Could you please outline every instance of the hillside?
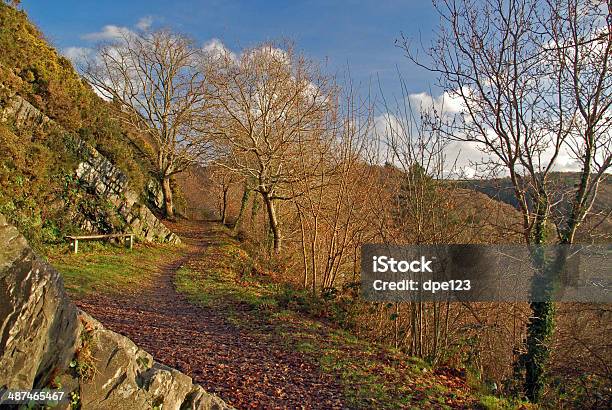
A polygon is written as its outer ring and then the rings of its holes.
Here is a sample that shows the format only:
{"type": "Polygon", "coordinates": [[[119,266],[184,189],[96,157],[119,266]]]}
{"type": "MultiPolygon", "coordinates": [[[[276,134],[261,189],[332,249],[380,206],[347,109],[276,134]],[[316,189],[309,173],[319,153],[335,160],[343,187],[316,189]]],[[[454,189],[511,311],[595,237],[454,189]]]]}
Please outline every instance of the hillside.
{"type": "MultiPolygon", "coordinates": [[[[48,44],[43,35],[29,22],[25,13],[0,3],[0,47],[3,51],[0,55],[0,151],[4,152],[0,160],[0,211],[19,228],[36,249],[60,243],[65,235],[87,231],[101,233],[128,229],[135,216],[122,211],[121,198],[128,196],[129,208],[138,213],[131,203],[148,203],[151,194],[145,189],[151,180],[147,159],[133,146],[125,128],[110,115],[108,106],[77,74],[69,61],[48,44]],[[100,180],[105,181],[106,187],[96,187],[100,180]],[[110,193],[112,189],[116,190],[114,199],[110,193]],[[82,171],[78,176],[76,171],[80,166],[82,171]],[[117,179],[122,182],[114,188],[117,179]],[[87,169],[90,177],[82,173],[87,169]]],[[[153,215],[137,216],[151,225],[158,224],[153,215]]],[[[142,238],[154,235],[143,231],[142,238]]]]}
{"type": "MultiPolygon", "coordinates": [[[[593,241],[603,243],[609,241],[612,230],[612,181],[608,178],[604,178],[601,183],[592,210],[579,230],[578,235],[579,240],[588,242],[593,241]]],[[[473,180],[463,181],[461,185],[485,194],[494,199],[518,208],[518,203],[514,194],[511,182],[508,178],[473,180]]],[[[551,182],[555,188],[554,200],[561,202],[560,210],[574,193],[580,175],[576,173],[566,172],[551,174],[551,182]]]]}

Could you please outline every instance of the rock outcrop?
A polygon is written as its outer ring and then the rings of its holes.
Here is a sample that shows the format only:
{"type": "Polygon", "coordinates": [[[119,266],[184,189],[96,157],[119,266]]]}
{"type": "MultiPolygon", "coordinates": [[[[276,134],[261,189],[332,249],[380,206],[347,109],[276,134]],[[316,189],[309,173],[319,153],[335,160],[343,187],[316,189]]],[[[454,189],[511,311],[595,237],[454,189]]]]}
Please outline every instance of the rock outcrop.
{"type": "Polygon", "coordinates": [[[17,128],[31,127],[44,126],[49,124],[53,121],[26,100],[16,95],[12,95],[8,100],[5,107],[0,112],[0,122],[5,122],[11,118],[17,128]]]}
{"type": "MultiPolygon", "coordinates": [[[[168,229],[154,214],[141,199],[139,194],[129,187],[127,175],[94,148],[82,141],[77,142],[82,160],[77,166],[76,175],[83,187],[112,204],[116,212],[126,224],[129,231],[135,234],[137,239],[147,242],[156,242],[177,244],[181,242],[179,237],[168,229]]],[[[49,127],[47,126],[60,127],[55,122],[23,98],[14,94],[0,109],[0,122],[12,120],[16,128],[49,127]]],[[[88,224],[84,221],[83,228],[88,228],[88,224]]],[[[156,185],[150,182],[149,187],[156,185]]],[[[108,221],[111,226],[114,221],[108,221]]]]}
{"type": "MultiPolygon", "coordinates": [[[[70,392],[71,401],[85,409],[201,409],[231,409],[221,399],[205,391],[201,386],[193,384],[190,377],[176,370],[155,362],[151,355],[139,348],[129,339],[105,328],[93,318],[76,308],[66,295],[61,277],[51,266],[35,255],[22,236],[0,214],[0,388],[22,389],[61,388],[70,392]]],[[[71,408],[67,402],[58,408],[71,408]]]]}
{"type": "Polygon", "coordinates": [[[81,150],[84,160],[77,166],[76,175],[82,184],[99,196],[107,199],[115,208],[130,227],[130,231],[142,240],[149,242],[159,242],[176,244],[180,243],[179,237],[163,225],[147,206],[141,202],[138,194],[130,189],[128,185],[128,179],[126,175],[95,149],[82,143],[81,150]]]}
{"type": "Polygon", "coordinates": [[[48,265],[36,257],[23,238],[14,227],[7,225],[4,216],[0,215],[0,386],[9,386],[13,388],[29,388],[48,384],[56,367],[67,368],[74,355],[75,345],[78,338],[79,328],[77,320],[77,309],[68,299],[60,276],[48,265]]]}

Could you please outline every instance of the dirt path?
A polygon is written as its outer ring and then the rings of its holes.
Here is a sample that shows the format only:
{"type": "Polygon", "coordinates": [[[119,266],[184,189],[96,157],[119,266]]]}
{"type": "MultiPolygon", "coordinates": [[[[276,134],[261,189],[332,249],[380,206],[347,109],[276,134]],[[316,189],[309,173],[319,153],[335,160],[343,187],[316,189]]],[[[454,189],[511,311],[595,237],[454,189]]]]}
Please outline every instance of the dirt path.
{"type": "Polygon", "coordinates": [[[95,317],[108,328],[125,335],[154,356],[157,361],[176,368],[189,375],[207,390],[218,395],[227,402],[238,408],[292,408],[344,408],[341,389],[332,376],[323,374],[318,370],[318,366],[301,353],[288,351],[281,337],[275,335],[266,328],[266,323],[254,314],[235,306],[242,322],[252,325],[238,327],[228,322],[226,313],[213,308],[205,308],[193,305],[182,295],[176,292],[173,283],[173,276],[177,269],[188,261],[197,261],[212,242],[219,240],[212,232],[209,224],[192,222],[176,224],[172,227],[188,245],[188,254],[178,261],[163,267],[163,272],[152,286],[147,286],[135,292],[112,297],[99,295],[76,301],[77,305],[95,317]]]}

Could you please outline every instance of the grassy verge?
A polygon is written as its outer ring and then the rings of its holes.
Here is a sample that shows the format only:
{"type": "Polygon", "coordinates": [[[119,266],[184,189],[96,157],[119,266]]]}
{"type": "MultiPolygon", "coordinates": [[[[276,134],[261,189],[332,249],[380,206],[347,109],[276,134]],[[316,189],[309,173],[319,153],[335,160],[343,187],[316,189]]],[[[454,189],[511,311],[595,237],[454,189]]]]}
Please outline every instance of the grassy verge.
{"type": "Polygon", "coordinates": [[[63,248],[52,251],[48,257],[53,266],[62,274],[65,285],[69,293],[81,297],[93,293],[113,294],[136,288],[145,286],[151,282],[154,277],[160,273],[163,266],[179,259],[183,254],[183,248],[169,245],[147,244],[138,244],[131,250],[115,245],[92,242],[84,244],[77,255],[69,253],[63,248]]]}

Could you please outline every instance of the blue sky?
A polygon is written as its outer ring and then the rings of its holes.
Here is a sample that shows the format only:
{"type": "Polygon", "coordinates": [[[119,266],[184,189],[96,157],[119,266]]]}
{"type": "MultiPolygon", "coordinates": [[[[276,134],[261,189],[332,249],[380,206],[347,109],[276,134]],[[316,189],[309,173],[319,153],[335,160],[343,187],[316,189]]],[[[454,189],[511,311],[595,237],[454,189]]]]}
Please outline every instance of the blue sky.
{"type": "Polygon", "coordinates": [[[407,83],[409,92],[416,93],[428,90],[435,79],[428,73],[410,64],[393,42],[403,33],[415,39],[420,36],[427,42],[437,24],[437,17],[430,0],[349,0],[273,1],[193,0],[55,1],[23,0],[22,6],[51,42],[59,49],[64,51],[71,47],[90,47],[96,42],[90,39],[109,25],[133,29],[139,23],[152,22],[153,26],[170,27],[193,37],[201,43],[217,38],[234,51],[268,40],[292,40],[300,51],[326,65],[329,72],[333,73],[348,67],[355,82],[365,84],[379,76],[385,96],[398,93],[397,66],[407,83]]]}
{"type": "MultiPolygon", "coordinates": [[[[360,93],[366,94],[368,84],[373,83],[373,92],[378,93],[378,78],[385,97],[390,103],[390,113],[378,103],[375,124],[385,130],[399,128],[393,105],[396,98],[402,102],[398,76],[398,69],[405,82],[412,108],[443,107],[450,115],[462,111],[461,101],[435,88],[435,76],[411,64],[394,42],[403,35],[417,43],[430,44],[438,25],[438,16],[430,0],[236,0],[110,0],[105,1],[47,0],[23,0],[21,6],[55,46],[67,56],[74,58],[95,45],[96,41],[123,29],[136,30],[145,26],[168,27],[193,37],[203,46],[215,38],[237,54],[245,47],[251,47],[265,41],[293,41],[299,51],[320,62],[329,74],[342,73],[349,67],[354,84],[361,85],[360,93]]],[[[483,155],[473,143],[452,142],[445,150],[448,159],[468,175],[474,174],[473,161],[480,161],[483,155]]],[[[573,167],[569,157],[564,167],[573,167]]]]}

